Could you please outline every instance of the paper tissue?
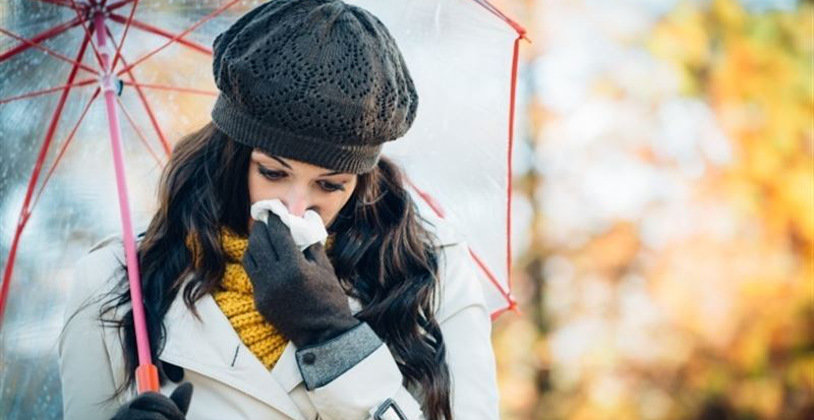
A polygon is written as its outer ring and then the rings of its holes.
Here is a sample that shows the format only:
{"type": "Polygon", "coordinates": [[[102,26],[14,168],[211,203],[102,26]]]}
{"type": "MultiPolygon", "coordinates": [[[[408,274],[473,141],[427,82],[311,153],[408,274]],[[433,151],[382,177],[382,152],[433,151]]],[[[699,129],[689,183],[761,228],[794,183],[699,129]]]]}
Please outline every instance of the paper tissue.
{"type": "Polygon", "coordinates": [[[291,214],[281,200],[277,199],[259,200],[252,204],[250,209],[251,217],[255,220],[266,222],[270,212],[275,213],[290,230],[295,243],[301,251],[305,249],[316,242],[320,242],[324,245],[328,235],[322,219],[317,212],[311,210],[307,210],[302,217],[291,214]]]}

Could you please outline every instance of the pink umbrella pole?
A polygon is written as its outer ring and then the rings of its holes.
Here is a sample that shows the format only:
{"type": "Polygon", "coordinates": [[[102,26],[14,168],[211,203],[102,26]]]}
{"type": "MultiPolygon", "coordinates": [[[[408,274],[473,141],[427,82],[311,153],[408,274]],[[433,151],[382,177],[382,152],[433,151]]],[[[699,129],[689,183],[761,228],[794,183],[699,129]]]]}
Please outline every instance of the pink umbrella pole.
{"type": "Polygon", "coordinates": [[[137,255],[133,232],[122,148],[121,133],[116,105],[116,89],[114,85],[111,64],[113,50],[112,44],[108,44],[107,35],[104,29],[104,13],[96,13],[94,17],[94,29],[103,67],[102,86],[108,118],[122,224],[123,237],[125,249],[128,275],[138,354],[139,365],[136,370],[136,377],[138,392],[159,391],[158,373],[156,366],[152,363],[143,305],[137,255]]]}

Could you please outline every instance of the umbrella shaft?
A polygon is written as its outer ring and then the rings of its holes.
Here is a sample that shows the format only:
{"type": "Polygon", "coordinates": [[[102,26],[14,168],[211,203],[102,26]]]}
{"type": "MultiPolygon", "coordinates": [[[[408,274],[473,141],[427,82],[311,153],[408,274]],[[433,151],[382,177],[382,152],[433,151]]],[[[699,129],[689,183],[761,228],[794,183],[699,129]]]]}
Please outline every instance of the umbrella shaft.
{"type": "Polygon", "coordinates": [[[123,237],[126,256],[128,277],[131,296],[131,303],[135,329],[139,362],[140,366],[152,365],[151,354],[144,313],[138,262],[134,239],[122,148],[121,132],[116,105],[116,93],[112,82],[110,65],[111,55],[107,45],[107,35],[104,29],[104,15],[98,12],[94,17],[95,24],[94,28],[100,52],[104,74],[102,81],[106,108],[108,117],[112,150],[113,155],[122,225],[123,237]]]}

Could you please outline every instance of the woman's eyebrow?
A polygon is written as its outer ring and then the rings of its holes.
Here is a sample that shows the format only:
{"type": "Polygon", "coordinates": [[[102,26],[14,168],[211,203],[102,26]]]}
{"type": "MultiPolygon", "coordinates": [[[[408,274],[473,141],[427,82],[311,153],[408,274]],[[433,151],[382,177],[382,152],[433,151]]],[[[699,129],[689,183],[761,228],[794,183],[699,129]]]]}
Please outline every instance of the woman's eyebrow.
{"type": "Polygon", "coordinates": [[[289,169],[292,169],[290,165],[281,159],[275,156],[271,156],[272,158],[276,160],[284,166],[289,169]]]}
{"type": "MultiPolygon", "coordinates": [[[[271,156],[272,158],[276,160],[284,166],[289,169],[292,169],[290,165],[280,158],[276,156],[271,156]]],[[[319,175],[322,176],[329,176],[343,173],[340,171],[333,171],[331,172],[326,173],[319,175]]]]}

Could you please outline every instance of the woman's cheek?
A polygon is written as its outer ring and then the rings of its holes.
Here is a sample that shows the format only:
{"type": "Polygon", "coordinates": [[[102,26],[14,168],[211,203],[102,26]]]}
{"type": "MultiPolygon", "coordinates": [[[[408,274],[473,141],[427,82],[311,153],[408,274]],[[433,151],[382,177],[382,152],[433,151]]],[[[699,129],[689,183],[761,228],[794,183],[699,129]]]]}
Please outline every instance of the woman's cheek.
{"type": "Polygon", "coordinates": [[[250,180],[249,185],[249,193],[251,202],[253,203],[258,201],[276,198],[280,198],[281,194],[278,187],[275,187],[273,183],[268,182],[263,179],[261,175],[257,175],[255,178],[250,180]]]}

